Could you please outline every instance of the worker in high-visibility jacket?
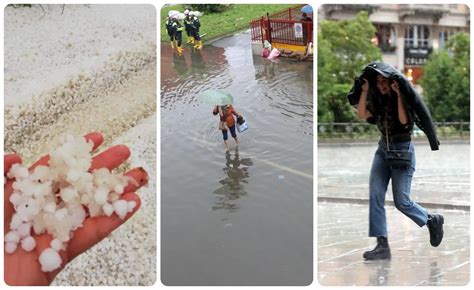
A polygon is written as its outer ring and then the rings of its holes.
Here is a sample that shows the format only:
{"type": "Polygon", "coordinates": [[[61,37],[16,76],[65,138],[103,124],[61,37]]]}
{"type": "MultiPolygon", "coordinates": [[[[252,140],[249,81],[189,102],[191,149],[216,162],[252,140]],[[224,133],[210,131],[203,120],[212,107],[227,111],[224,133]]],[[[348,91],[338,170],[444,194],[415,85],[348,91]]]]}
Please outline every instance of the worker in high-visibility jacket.
{"type": "Polygon", "coordinates": [[[186,31],[187,37],[187,43],[193,45],[194,43],[194,38],[192,34],[191,33],[191,18],[189,14],[189,10],[187,8],[184,12],[185,17],[184,20],[184,26],[186,31]]]}
{"type": "Polygon", "coordinates": [[[182,55],[183,50],[182,45],[182,33],[184,29],[183,25],[180,22],[177,15],[174,15],[173,18],[173,29],[175,38],[177,42],[177,50],[179,55],[182,55]]]}
{"type": "Polygon", "coordinates": [[[173,28],[173,21],[171,16],[169,16],[166,21],[165,24],[166,29],[167,33],[170,38],[170,40],[171,48],[174,49],[175,37],[174,31],[173,28]]]}
{"type": "Polygon", "coordinates": [[[193,35],[195,42],[194,48],[199,49],[203,48],[202,47],[202,41],[199,32],[200,26],[200,22],[198,18],[198,13],[191,11],[189,14],[191,18],[191,23],[190,21],[192,35],[193,35]]]}

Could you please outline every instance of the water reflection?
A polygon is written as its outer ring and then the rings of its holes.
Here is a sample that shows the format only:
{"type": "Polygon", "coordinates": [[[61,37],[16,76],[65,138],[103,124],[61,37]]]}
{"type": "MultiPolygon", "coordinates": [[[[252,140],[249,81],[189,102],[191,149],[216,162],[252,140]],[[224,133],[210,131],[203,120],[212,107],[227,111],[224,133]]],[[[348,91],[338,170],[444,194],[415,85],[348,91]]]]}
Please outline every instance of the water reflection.
{"type": "Polygon", "coordinates": [[[275,75],[275,65],[279,66],[274,62],[269,61],[261,58],[259,59],[257,56],[252,59],[254,59],[255,73],[255,78],[256,80],[267,79],[271,79],[276,76],[275,75]]]}
{"type": "Polygon", "coordinates": [[[443,274],[439,266],[437,261],[434,261],[430,263],[430,271],[429,284],[432,285],[440,285],[440,283],[443,277],[443,274]]]}
{"type": "Polygon", "coordinates": [[[248,158],[240,159],[238,149],[236,147],[234,155],[232,158],[230,151],[226,151],[225,156],[226,161],[225,166],[222,170],[223,170],[226,176],[226,177],[218,182],[222,185],[212,193],[216,196],[216,201],[214,206],[212,206],[212,210],[217,210],[224,209],[230,212],[238,211],[239,207],[237,200],[242,197],[248,195],[243,184],[244,183],[248,183],[249,173],[249,167],[253,165],[252,159],[248,158]]]}
{"type": "MultiPolygon", "coordinates": [[[[369,267],[370,267],[368,284],[371,286],[380,286],[401,285],[399,281],[390,281],[388,277],[395,276],[400,273],[392,273],[391,260],[378,260],[380,261],[375,261],[363,262],[369,267]]],[[[419,280],[423,281],[417,285],[428,285],[433,286],[440,285],[442,281],[443,277],[443,273],[437,261],[432,261],[429,268],[429,272],[419,271],[421,272],[413,271],[404,274],[405,282],[410,282],[419,280]],[[428,274],[428,277],[420,277],[420,273],[424,273],[428,274]]]]}
{"type": "Polygon", "coordinates": [[[191,66],[195,72],[201,72],[205,67],[204,60],[202,55],[202,51],[197,49],[192,49],[190,54],[191,58],[191,66]]]}
{"type": "Polygon", "coordinates": [[[378,260],[380,261],[376,261],[366,264],[369,264],[375,268],[375,271],[371,271],[369,277],[369,285],[374,286],[385,286],[389,285],[389,281],[388,277],[390,272],[391,262],[390,260],[378,260]]]}
{"type": "Polygon", "coordinates": [[[184,55],[179,55],[178,53],[174,53],[172,54],[173,56],[172,65],[174,69],[178,74],[179,76],[183,77],[187,74],[188,70],[186,59],[184,55]]]}
{"type": "MultiPolygon", "coordinates": [[[[287,59],[283,59],[278,62],[268,60],[259,56],[253,55],[253,64],[255,68],[255,80],[271,80],[277,77],[293,77],[297,76],[297,78],[306,81],[305,86],[309,87],[308,84],[311,84],[313,75],[312,70],[312,62],[297,62],[287,59]]],[[[310,94],[312,92],[307,92],[310,94]]]]}

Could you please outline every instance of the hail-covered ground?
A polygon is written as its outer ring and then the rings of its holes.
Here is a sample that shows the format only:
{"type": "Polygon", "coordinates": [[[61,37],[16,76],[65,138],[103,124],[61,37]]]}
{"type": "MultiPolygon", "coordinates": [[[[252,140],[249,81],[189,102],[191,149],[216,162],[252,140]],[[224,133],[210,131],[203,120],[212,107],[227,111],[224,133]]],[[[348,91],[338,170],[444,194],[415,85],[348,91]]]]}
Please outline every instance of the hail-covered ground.
{"type": "Polygon", "coordinates": [[[156,55],[156,9],[150,5],[43,5],[17,7],[9,6],[5,9],[5,53],[4,57],[5,69],[5,151],[21,154],[24,164],[30,164],[52,148],[58,138],[65,133],[76,135],[84,135],[89,132],[101,132],[106,138],[99,151],[116,144],[126,144],[133,153],[127,163],[118,170],[124,171],[130,168],[143,166],[150,175],[149,186],[138,191],[142,201],[142,208],[124,225],[94,247],[71,262],[56,278],[52,285],[152,285],[156,279],[156,55]]]}

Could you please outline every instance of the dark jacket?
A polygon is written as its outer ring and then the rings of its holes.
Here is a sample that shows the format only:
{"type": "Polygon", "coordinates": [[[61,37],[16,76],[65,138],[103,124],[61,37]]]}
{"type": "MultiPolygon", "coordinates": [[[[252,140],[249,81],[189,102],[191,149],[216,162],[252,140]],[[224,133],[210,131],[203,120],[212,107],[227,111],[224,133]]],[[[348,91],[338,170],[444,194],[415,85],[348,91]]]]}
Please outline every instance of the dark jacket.
{"type": "Polygon", "coordinates": [[[173,28],[173,22],[172,20],[168,18],[165,23],[165,25],[168,35],[170,36],[174,35],[173,28]]]}
{"type": "Polygon", "coordinates": [[[187,33],[189,33],[191,29],[190,25],[191,23],[191,18],[189,16],[189,15],[185,17],[184,22],[184,26],[187,33]]]}
{"type": "Polygon", "coordinates": [[[200,20],[196,17],[194,15],[191,19],[190,23],[190,27],[192,31],[196,32],[200,32],[199,31],[201,25],[200,24],[200,20]]]}
{"type": "MultiPolygon", "coordinates": [[[[437,137],[436,130],[432,118],[428,109],[420,96],[414,88],[409,80],[400,72],[395,68],[389,64],[381,62],[375,62],[367,65],[363,70],[361,75],[355,78],[354,84],[347,96],[351,105],[355,105],[358,104],[362,88],[363,80],[365,77],[369,82],[368,103],[368,110],[374,115],[377,105],[375,90],[376,90],[376,75],[380,74],[389,79],[397,82],[399,86],[401,94],[407,107],[409,115],[411,115],[412,119],[416,124],[426,135],[429,141],[432,150],[439,150],[439,141],[437,137]]],[[[374,124],[376,119],[372,117],[367,119],[368,122],[374,124]]]]}

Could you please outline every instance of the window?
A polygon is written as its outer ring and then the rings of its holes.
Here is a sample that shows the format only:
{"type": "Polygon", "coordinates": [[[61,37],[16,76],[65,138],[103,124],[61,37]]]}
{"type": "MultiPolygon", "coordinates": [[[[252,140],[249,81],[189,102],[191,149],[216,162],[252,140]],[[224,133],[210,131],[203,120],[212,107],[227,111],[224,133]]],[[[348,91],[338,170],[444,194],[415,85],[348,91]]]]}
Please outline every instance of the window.
{"type": "Polygon", "coordinates": [[[430,32],[428,26],[420,25],[411,25],[407,27],[405,34],[405,46],[412,47],[426,47],[430,46],[430,32]]]}
{"type": "Polygon", "coordinates": [[[376,34],[377,42],[376,42],[378,47],[383,51],[381,52],[393,52],[396,48],[396,34],[394,29],[392,25],[382,24],[376,24],[375,26],[377,30],[376,34]]]}
{"type": "Polygon", "coordinates": [[[451,29],[444,29],[439,32],[439,48],[441,49],[445,47],[448,40],[448,39],[456,32],[451,29]]]}

